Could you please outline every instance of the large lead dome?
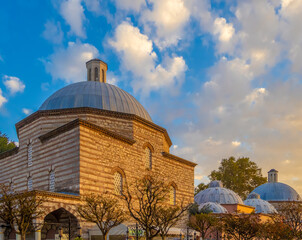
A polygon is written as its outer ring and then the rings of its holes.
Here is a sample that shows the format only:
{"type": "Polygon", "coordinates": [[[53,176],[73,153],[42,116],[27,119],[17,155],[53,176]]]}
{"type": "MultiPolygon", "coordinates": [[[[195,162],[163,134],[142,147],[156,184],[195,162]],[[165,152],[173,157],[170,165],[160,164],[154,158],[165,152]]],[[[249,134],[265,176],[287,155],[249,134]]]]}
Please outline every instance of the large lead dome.
{"type": "Polygon", "coordinates": [[[86,63],[87,69],[88,70],[87,75],[88,81],[75,83],[67,86],[59,90],[50,96],[41,106],[39,110],[52,110],[72,108],[76,108],[87,107],[124,113],[134,114],[147,120],[152,121],[151,117],[145,109],[133,96],[121,89],[113,85],[106,83],[106,75],[107,65],[99,59],[94,59],[86,63]]]}

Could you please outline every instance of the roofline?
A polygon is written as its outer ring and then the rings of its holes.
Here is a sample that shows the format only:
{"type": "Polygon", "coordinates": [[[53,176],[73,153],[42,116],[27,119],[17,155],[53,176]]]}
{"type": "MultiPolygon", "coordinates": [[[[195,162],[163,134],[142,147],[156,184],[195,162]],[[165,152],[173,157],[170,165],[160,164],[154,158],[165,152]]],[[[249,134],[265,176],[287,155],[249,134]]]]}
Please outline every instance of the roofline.
{"type": "Polygon", "coordinates": [[[89,122],[78,118],[79,119],[74,120],[55,129],[40,136],[39,138],[42,143],[50,139],[75,128],[79,126],[84,126],[91,129],[99,132],[116,139],[127,143],[131,145],[133,145],[136,141],[132,139],[128,138],[116,133],[109,130],[105,128],[101,127],[89,122]]]}
{"type": "Polygon", "coordinates": [[[118,112],[107,110],[93,108],[87,107],[82,107],[80,108],[71,108],[52,110],[39,110],[37,111],[20,121],[15,124],[16,129],[18,137],[19,137],[19,129],[41,117],[46,116],[55,116],[63,114],[67,115],[70,114],[82,113],[94,114],[98,114],[112,117],[116,117],[129,120],[133,120],[135,121],[143,124],[154,129],[163,133],[167,142],[168,142],[170,148],[172,146],[172,142],[170,138],[166,129],[157,125],[152,122],[145,119],[134,114],[118,112]]]}
{"type": "Polygon", "coordinates": [[[86,62],[87,65],[89,62],[95,61],[99,61],[103,63],[107,66],[107,70],[108,68],[108,67],[107,63],[97,58],[93,58],[95,59],[92,59],[86,62]]]}
{"type": "Polygon", "coordinates": [[[187,160],[171,154],[166,152],[162,152],[162,156],[163,156],[170,159],[175,160],[179,162],[180,162],[192,167],[195,167],[197,164],[187,160]]]}
{"type": "Polygon", "coordinates": [[[19,147],[16,147],[12,149],[4,152],[0,153],[0,159],[2,159],[18,153],[19,149],[19,147]]]}

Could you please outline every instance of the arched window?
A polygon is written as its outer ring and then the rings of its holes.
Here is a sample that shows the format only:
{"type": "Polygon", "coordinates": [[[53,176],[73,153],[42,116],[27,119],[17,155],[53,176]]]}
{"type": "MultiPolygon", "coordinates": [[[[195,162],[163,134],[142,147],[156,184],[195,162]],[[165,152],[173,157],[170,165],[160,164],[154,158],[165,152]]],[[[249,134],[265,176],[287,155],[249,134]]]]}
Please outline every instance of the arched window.
{"type": "Polygon", "coordinates": [[[99,68],[95,67],[95,81],[98,81],[99,79],[99,74],[98,69],[99,68]]]}
{"type": "Polygon", "coordinates": [[[145,166],[146,168],[151,170],[152,168],[152,152],[150,148],[148,147],[145,148],[144,160],[145,162],[145,166]]]}
{"type": "Polygon", "coordinates": [[[49,177],[49,191],[50,191],[54,192],[55,190],[55,173],[53,169],[51,172],[50,170],[49,177]]]}
{"type": "Polygon", "coordinates": [[[105,76],[103,68],[102,71],[102,82],[105,82],[105,76]]]}
{"type": "Polygon", "coordinates": [[[29,177],[28,178],[28,191],[32,191],[33,189],[33,181],[31,176],[29,177]]]}
{"type": "Polygon", "coordinates": [[[88,73],[88,81],[91,81],[91,68],[89,68],[88,73]]]}
{"type": "Polygon", "coordinates": [[[122,174],[118,172],[115,172],[114,175],[114,180],[115,194],[120,195],[122,195],[123,191],[123,181],[122,174]]]}
{"type": "Polygon", "coordinates": [[[173,205],[177,204],[176,203],[176,191],[175,187],[171,186],[170,187],[170,194],[169,192],[170,197],[169,195],[170,199],[168,200],[170,200],[170,204],[173,205]]]}
{"type": "Polygon", "coordinates": [[[32,166],[33,162],[32,164],[32,143],[29,143],[27,147],[27,152],[28,162],[28,166],[32,166]]]}

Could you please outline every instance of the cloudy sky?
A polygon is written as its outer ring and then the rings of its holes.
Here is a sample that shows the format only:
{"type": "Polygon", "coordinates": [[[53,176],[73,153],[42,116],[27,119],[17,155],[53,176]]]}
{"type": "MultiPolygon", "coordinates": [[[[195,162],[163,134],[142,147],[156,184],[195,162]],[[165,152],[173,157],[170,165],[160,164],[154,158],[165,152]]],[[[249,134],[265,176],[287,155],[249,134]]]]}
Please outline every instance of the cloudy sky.
{"type": "Polygon", "coordinates": [[[149,112],[154,122],[167,128],[174,144],[171,149],[173,153],[198,163],[196,170],[196,183],[205,182],[210,171],[217,168],[222,158],[248,156],[261,167],[264,175],[271,168],[278,168],[280,180],[293,186],[302,194],[302,33],[301,29],[302,15],[302,0],[115,0],[17,0],[0,2],[0,131],[7,134],[13,141],[18,141],[15,131],[14,124],[37,110],[44,100],[55,91],[68,84],[86,80],[85,62],[97,56],[109,64],[108,81],[131,93],[142,103],[149,112]]]}

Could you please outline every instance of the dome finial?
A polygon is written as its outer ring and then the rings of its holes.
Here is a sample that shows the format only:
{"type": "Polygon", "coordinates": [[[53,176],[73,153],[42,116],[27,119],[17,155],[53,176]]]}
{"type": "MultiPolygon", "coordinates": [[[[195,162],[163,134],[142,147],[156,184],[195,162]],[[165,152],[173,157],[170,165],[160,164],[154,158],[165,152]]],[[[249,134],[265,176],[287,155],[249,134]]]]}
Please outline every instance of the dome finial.
{"type": "Polygon", "coordinates": [[[278,182],[278,171],[274,169],[271,169],[268,173],[268,181],[269,183],[278,182]]]}
{"type": "Polygon", "coordinates": [[[90,81],[94,81],[106,83],[106,72],[108,68],[107,64],[99,59],[92,59],[87,62],[86,61],[87,75],[87,80],[90,81]]]}

